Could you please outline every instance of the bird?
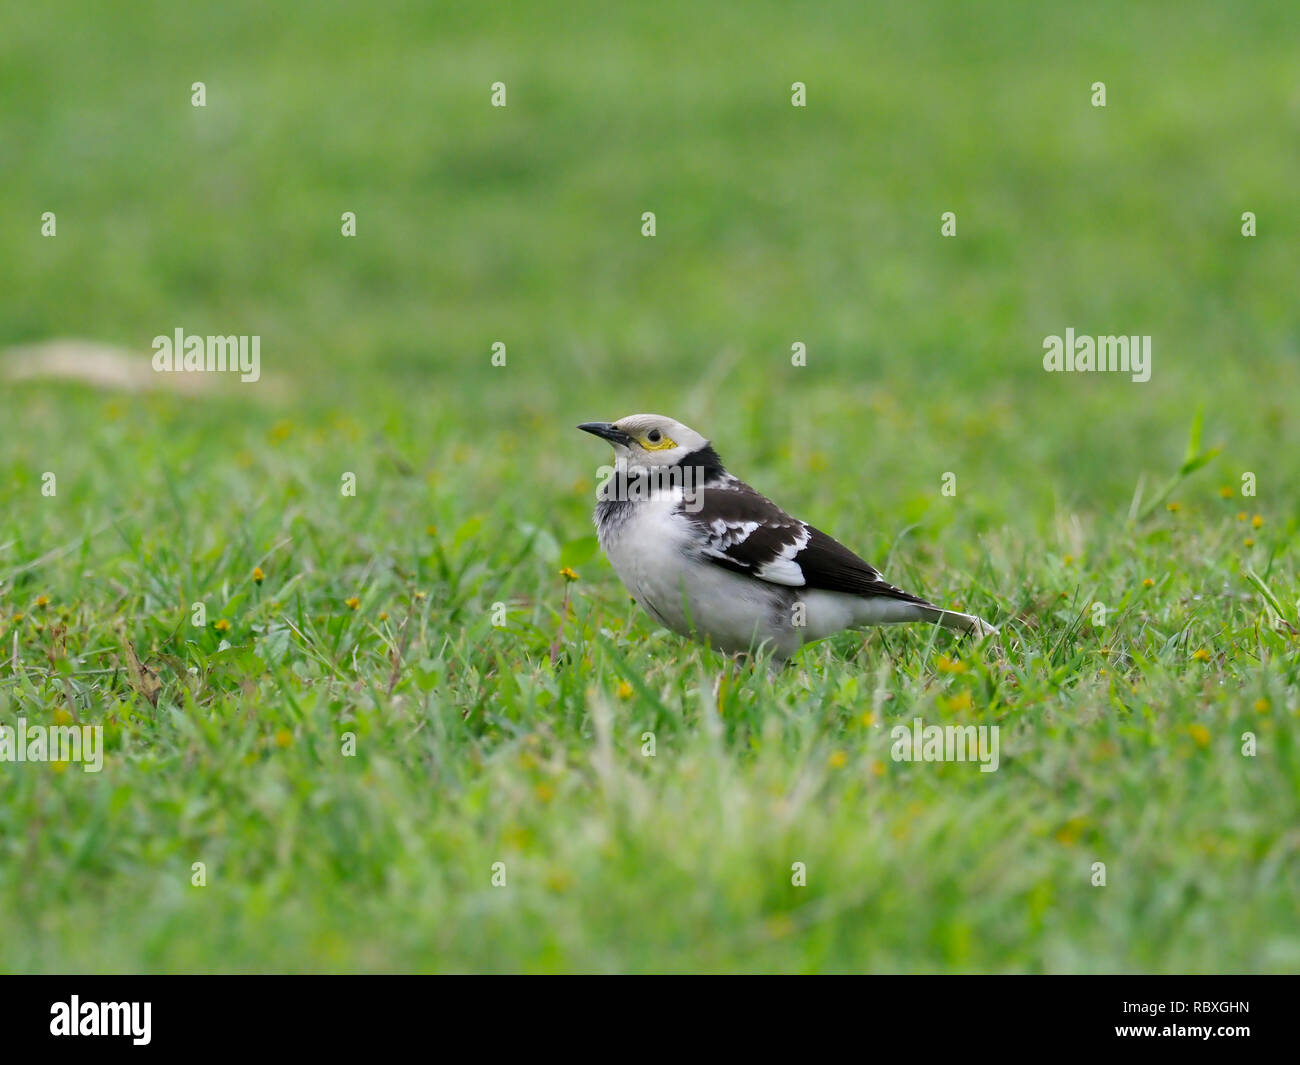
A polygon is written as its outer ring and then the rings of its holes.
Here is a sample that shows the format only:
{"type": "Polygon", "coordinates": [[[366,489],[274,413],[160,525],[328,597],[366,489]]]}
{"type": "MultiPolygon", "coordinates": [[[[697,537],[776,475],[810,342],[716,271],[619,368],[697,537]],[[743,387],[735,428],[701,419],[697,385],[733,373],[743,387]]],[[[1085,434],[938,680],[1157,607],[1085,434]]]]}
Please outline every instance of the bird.
{"type": "Polygon", "coordinates": [[[942,608],[887,582],[879,571],[826,533],[795,517],[727,471],[709,439],[675,419],[658,414],[634,414],[612,422],[586,422],[576,426],[613,446],[615,463],[600,470],[594,521],[599,545],[630,595],[651,618],[673,632],[736,656],[766,649],[775,661],[785,662],[804,645],[849,628],[909,622],[935,623],[982,639],[999,631],[977,616],[942,608]]]}

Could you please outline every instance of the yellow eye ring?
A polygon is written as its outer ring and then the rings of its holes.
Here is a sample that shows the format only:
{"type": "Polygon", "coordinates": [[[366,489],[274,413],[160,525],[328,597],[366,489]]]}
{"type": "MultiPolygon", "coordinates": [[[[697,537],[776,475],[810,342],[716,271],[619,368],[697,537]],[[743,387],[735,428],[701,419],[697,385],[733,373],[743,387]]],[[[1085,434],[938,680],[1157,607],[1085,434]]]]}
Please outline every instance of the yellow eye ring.
{"type": "Polygon", "coordinates": [[[640,442],[644,450],[651,451],[655,451],[671,449],[677,447],[677,443],[665,434],[661,434],[661,439],[656,442],[650,442],[648,435],[642,438],[640,442]]]}

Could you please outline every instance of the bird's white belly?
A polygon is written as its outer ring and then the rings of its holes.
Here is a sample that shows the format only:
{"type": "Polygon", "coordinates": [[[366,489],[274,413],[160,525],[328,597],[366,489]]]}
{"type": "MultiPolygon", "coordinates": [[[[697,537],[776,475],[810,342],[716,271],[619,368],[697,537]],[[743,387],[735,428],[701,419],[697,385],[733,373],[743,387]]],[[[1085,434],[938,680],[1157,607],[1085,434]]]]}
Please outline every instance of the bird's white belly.
{"type": "Polygon", "coordinates": [[[771,586],[693,557],[685,521],[672,513],[675,500],[652,500],[637,506],[616,535],[604,544],[608,558],[631,595],[659,623],[679,634],[698,637],[725,651],[747,651],[770,639],[785,655],[790,653],[802,642],[789,629],[781,607],[790,590],[771,586]]]}

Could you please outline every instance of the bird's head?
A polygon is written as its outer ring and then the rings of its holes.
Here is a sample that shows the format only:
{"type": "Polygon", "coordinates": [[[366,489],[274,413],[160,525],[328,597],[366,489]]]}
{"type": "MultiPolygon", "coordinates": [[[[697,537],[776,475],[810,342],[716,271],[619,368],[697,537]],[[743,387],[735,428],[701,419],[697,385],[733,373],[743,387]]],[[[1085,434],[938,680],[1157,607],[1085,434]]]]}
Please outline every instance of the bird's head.
{"type": "Polygon", "coordinates": [[[709,441],[692,429],[669,417],[653,414],[636,414],[624,417],[612,423],[596,422],[582,423],[578,428],[607,440],[613,447],[616,459],[622,461],[631,473],[639,469],[652,469],[679,465],[686,457],[709,447],[709,441]]]}

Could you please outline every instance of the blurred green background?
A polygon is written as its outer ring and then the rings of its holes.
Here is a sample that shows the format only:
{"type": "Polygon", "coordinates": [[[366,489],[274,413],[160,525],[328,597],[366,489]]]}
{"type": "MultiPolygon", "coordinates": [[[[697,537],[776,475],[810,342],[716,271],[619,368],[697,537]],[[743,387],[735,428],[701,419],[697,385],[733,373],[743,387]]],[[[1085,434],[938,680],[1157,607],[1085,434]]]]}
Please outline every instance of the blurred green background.
{"type": "Polygon", "coordinates": [[[0,882],[5,968],[895,969],[1278,968],[1298,965],[1294,639],[1262,627],[1252,568],[1295,619],[1300,485],[1296,22],[1295,4],[738,4],[170,4],[53,2],[0,13],[0,720],[68,713],[107,725],[114,753],[101,777],[2,768],[0,882]],[[745,672],[718,735],[708,725],[721,659],[654,632],[591,549],[588,511],[601,450],[572,426],[640,411],[669,413],[710,436],[735,472],[930,597],[962,603],[1019,633],[1009,676],[983,664],[937,672],[928,632],[835,640],[777,679],[745,672]],[[146,361],[154,335],[259,334],[263,381],[198,393],[12,377],[16,348],[79,337],[146,361]],[[879,727],[914,712],[1003,722],[1023,743],[995,778],[882,762],[879,727]],[[1065,331],[1153,336],[1152,379],[1042,372],[1043,337],[1065,331]],[[1216,459],[1161,500],[1155,492],[1179,467],[1197,409],[1216,459]],[[154,708],[124,675],[123,640],[158,668],[163,694],[154,708]],[[1106,853],[1129,870],[1100,910],[1086,870],[1106,853]],[[527,868],[509,902],[487,884],[487,865],[506,852],[527,868]],[[1077,622],[1095,599],[1130,622],[1112,638],[1077,622]],[[805,897],[789,890],[789,862],[809,851],[823,862],[805,897]],[[1247,765],[1236,750],[1244,722],[1272,738],[1269,757],[1247,765]],[[637,739],[648,727],[676,739],[648,770],[637,739]],[[341,727],[370,736],[354,765],[335,757],[341,727]],[[189,631],[190,604],[201,599],[229,628],[189,631]],[[188,886],[192,860],[220,869],[205,894],[188,886]],[[493,602],[511,604],[507,631],[485,621],[493,602]],[[1138,484],[1153,513],[1127,521],[1138,484]],[[342,472],[357,473],[357,499],[339,496],[342,472]],[[41,497],[42,472],[58,472],[58,497],[41,497]],[[940,237],[942,212],[957,213],[957,237],[940,237]],[[1241,498],[1242,472],[1257,475],[1258,498],[1241,498]]]}

